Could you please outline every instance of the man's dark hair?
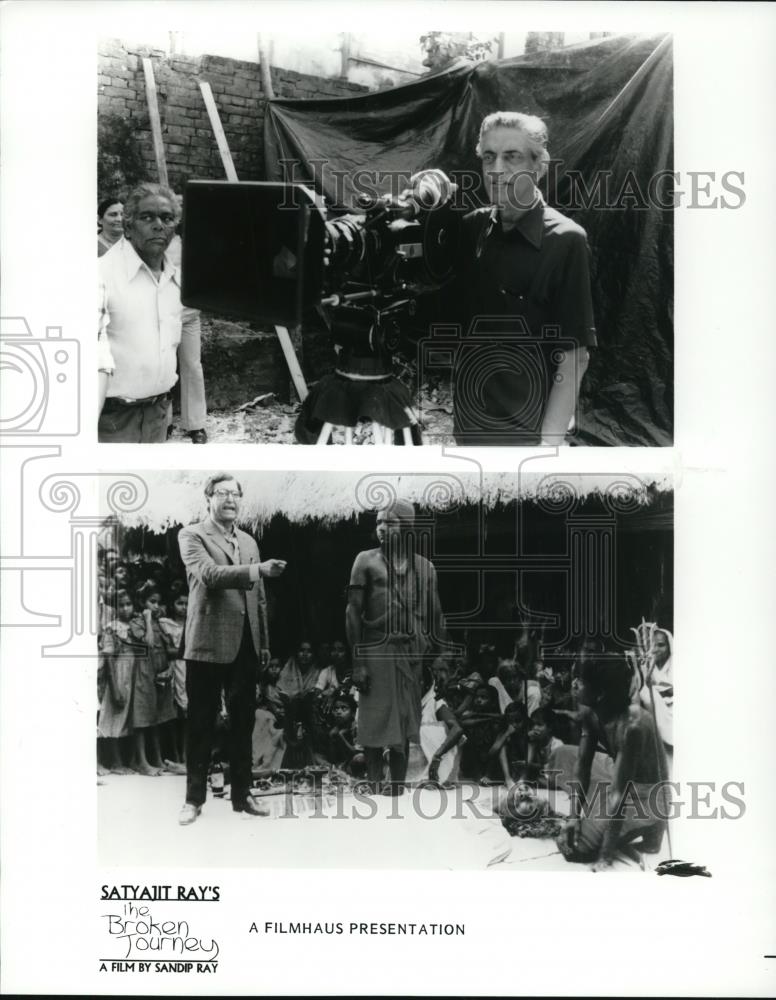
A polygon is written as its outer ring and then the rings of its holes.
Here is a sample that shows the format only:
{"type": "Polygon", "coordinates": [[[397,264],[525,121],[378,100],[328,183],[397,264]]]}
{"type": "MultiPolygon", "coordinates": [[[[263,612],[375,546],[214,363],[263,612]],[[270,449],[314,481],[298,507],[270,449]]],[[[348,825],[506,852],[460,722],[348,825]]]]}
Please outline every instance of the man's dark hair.
{"type": "Polygon", "coordinates": [[[630,703],[630,690],[632,678],[629,666],[622,656],[597,656],[579,665],[579,677],[588,687],[596,702],[602,702],[611,713],[624,710],[630,703]]]}
{"type": "Polygon", "coordinates": [[[226,472],[219,472],[209,477],[204,488],[204,494],[209,500],[213,495],[216,487],[220,482],[233,481],[237,484],[241,497],[243,493],[242,487],[240,483],[233,474],[226,472]]]}

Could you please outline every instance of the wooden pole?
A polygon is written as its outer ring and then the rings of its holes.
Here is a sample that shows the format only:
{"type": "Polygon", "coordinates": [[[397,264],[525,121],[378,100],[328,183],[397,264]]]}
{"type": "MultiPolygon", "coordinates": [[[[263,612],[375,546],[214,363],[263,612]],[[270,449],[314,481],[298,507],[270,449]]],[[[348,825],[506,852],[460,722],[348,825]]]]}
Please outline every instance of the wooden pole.
{"type": "MultiPolygon", "coordinates": [[[[199,84],[201,90],[227,178],[231,182],[238,182],[238,178],[229,148],[228,143],[213,96],[210,84],[201,80],[199,84]]],[[[276,325],[275,329],[290,373],[293,385],[301,402],[305,400],[309,392],[292,339],[292,335],[285,326],[276,325]]],[[[297,347],[301,352],[301,336],[297,347]]]]}
{"type": "Polygon", "coordinates": [[[238,178],[226,137],[215,102],[210,84],[200,80],[199,85],[217,144],[227,179],[231,182],[237,182],[238,178]]]}
{"type": "Polygon", "coordinates": [[[340,50],[341,54],[341,70],[340,75],[342,79],[347,79],[351,56],[351,34],[348,32],[343,32],[341,46],[340,50]]]}
{"type": "MultiPolygon", "coordinates": [[[[309,391],[298,358],[291,334],[285,326],[276,325],[275,329],[289,369],[293,385],[301,402],[305,400],[309,391]]],[[[301,350],[301,339],[296,328],[292,329],[298,340],[298,349],[301,350]]]]}
{"type": "Polygon", "coordinates": [[[275,97],[271,77],[269,50],[267,45],[264,41],[261,32],[258,36],[259,69],[262,88],[265,99],[273,101],[275,97]]]}
{"type": "Polygon", "coordinates": [[[144,57],[142,61],[145,79],[146,95],[159,183],[165,186],[169,185],[162,135],[156,88],[152,62],[150,58],[144,57]]]}

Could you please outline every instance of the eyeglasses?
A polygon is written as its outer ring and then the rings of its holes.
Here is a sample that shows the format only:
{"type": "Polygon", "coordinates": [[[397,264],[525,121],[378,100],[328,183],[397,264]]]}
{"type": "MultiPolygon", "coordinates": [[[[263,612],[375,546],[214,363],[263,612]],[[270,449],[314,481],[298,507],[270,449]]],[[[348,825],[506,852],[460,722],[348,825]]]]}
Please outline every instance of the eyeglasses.
{"type": "Polygon", "coordinates": [[[164,226],[169,226],[174,225],[176,221],[175,216],[169,213],[156,213],[144,212],[136,216],[137,220],[145,224],[149,224],[154,222],[158,218],[164,226]]]}
{"type": "Polygon", "coordinates": [[[241,492],[236,490],[220,489],[214,489],[214,495],[220,499],[233,498],[239,498],[242,496],[241,492]]]}

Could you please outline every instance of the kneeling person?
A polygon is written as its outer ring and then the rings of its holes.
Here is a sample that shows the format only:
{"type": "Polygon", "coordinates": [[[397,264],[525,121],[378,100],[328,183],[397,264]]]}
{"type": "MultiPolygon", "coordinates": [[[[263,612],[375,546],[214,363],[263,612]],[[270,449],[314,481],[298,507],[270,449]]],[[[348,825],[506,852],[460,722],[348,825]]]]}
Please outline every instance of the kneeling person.
{"type": "Polygon", "coordinates": [[[576,681],[581,735],[575,771],[577,788],[592,805],[584,817],[580,816],[580,794],[572,795],[572,815],[559,839],[558,846],[568,861],[593,862],[598,870],[610,867],[616,851],[641,836],[644,850],[658,850],[666,824],[668,800],[664,788],[657,788],[668,776],[665,754],[651,715],[640,706],[630,702],[631,673],[625,660],[600,657],[581,663],[576,681]],[[602,794],[587,795],[591,788],[591,769],[599,742],[613,761],[611,780],[595,783],[602,794]]]}

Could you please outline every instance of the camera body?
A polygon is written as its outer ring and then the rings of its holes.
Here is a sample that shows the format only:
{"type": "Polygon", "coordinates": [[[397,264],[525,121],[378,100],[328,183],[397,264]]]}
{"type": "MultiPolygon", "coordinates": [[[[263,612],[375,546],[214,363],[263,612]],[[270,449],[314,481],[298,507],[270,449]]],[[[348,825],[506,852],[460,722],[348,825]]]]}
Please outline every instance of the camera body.
{"type": "Polygon", "coordinates": [[[79,402],[79,344],[77,340],[63,339],[61,327],[47,327],[45,339],[35,339],[24,317],[3,318],[0,333],[0,352],[4,374],[0,423],[0,434],[10,435],[73,436],[79,433],[80,423],[79,402]]]}
{"type": "Polygon", "coordinates": [[[389,370],[390,358],[411,323],[418,297],[443,285],[452,275],[458,249],[460,215],[452,210],[453,185],[441,171],[429,170],[410,178],[411,187],[398,198],[363,196],[355,207],[358,212],[334,215],[318,195],[303,185],[282,183],[189,181],[184,193],[183,296],[184,304],[268,324],[295,327],[311,321],[326,324],[338,349],[338,366],[361,374],[378,375],[389,370]]]}
{"type": "Polygon", "coordinates": [[[559,363],[570,356],[576,364],[578,342],[561,336],[559,327],[542,327],[539,331],[530,329],[523,316],[476,316],[466,331],[459,325],[434,325],[429,336],[418,343],[418,378],[420,382],[449,374],[453,385],[456,438],[476,437],[476,444],[538,443],[547,400],[552,386],[563,377],[572,378],[577,385],[581,374],[575,371],[562,377],[558,372],[559,363]]]}

